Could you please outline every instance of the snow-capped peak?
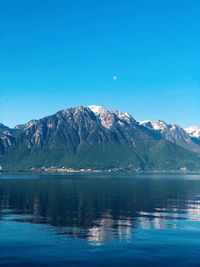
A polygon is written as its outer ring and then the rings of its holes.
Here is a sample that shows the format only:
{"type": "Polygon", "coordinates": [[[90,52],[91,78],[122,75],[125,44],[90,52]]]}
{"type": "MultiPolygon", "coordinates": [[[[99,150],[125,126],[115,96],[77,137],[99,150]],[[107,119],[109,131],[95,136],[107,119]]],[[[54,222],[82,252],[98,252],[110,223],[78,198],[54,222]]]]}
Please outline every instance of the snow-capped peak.
{"type": "Polygon", "coordinates": [[[152,125],[155,131],[156,130],[162,131],[167,128],[167,124],[163,121],[159,120],[155,121],[154,122],[153,120],[152,125]]]}
{"type": "Polygon", "coordinates": [[[192,126],[184,129],[191,137],[197,138],[200,138],[200,127],[196,126],[192,126]]]}
{"type": "Polygon", "coordinates": [[[121,120],[125,120],[126,122],[130,122],[131,119],[133,119],[131,115],[127,112],[121,112],[117,110],[111,110],[110,112],[114,114],[121,120]]]}
{"type": "Polygon", "coordinates": [[[97,115],[99,115],[106,112],[108,110],[101,106],[91,105],[87,107],[97,115]]]}
{"type": "Polygon", "coordinates": [[[90,105],[90,106],[87,107],[91,110],[91,111],[95,113],[96,116],[98,116],[101,123],[104,127],[110,129],[114,122],[114,118],[112,113],[108,110],[101,106],[90,105]]]}
{"type": "Polygon", "coordinates": [[[144,121],[140,121],[138,122],[142,125],[144,125],[152,122],[149,120],[142,120],[144,121]]]}
{"type": "Polygon", "coordinates": [[[124,113],[117,110],[109,110],[101,106],[91,105],[87,107],[91,110],[91,111],[95,113],[95,115],[99,117],[101,124],[105,127],[109,129],[113,124],[118,122],[119,124],[123,124],[123,122],[131,123],[129,122],[134,119],[132,117],[129,113],[126,112],[124,113]]]}
{"type": "Polygon", "coordinates": [[[143,120],[145,121],[140,121],[140,124],[146,127],[153,129],[157,131],[161,131],[161,132],[167,128],[168,126],[168,124],[163,121],[159,120],[153,121],[147,120],[143,120]]]}

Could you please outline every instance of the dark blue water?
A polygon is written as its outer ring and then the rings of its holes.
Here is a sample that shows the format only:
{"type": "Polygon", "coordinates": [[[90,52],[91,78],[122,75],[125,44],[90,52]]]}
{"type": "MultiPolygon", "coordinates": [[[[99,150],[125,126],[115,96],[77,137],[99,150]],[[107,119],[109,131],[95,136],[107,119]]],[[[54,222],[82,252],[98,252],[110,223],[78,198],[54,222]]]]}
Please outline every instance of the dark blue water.
{"type": "Polygon", "coordinates": [[[0,266],[84,266],[156,266],[200,266],[200,175],[116,175],[60,175],[0,174],[0,266]]]}

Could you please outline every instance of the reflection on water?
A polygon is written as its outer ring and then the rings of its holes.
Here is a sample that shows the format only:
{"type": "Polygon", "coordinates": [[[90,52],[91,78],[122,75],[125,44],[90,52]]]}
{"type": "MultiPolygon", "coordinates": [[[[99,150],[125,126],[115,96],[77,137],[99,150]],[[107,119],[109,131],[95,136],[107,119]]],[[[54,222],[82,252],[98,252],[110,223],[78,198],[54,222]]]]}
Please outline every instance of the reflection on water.
{"type": "Polygon", "coordinates": [[[46,176],[41,179],[34,179],[30,177],[29,179],[0,179],[0,221],[9,220],[19,222],[25,222],[35,224],[42,224],[51,226],[55,229],[57,234],[86,239],[90,243],[94,245],[100,245],[107,241],[118,240],[131,240],[138,229],[172,229],[184,227],[191,227],[191,225],[181,224],[181,222],[200,221],[200,180],[196,179],[182,179],[181,176],[176,179],[169,179],[167,176],[161,179],[151,179],[151,177],[104,177],[58,177],[46,176]]]}

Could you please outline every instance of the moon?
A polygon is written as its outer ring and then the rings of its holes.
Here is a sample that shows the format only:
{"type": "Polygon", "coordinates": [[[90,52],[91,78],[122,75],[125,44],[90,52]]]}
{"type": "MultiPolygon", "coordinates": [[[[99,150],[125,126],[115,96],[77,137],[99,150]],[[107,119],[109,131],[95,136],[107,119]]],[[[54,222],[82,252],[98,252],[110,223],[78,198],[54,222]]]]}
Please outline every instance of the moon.
{"type": "Polygon", "coordinates": [[[114,82],[115,81],[117,80],[117,76],[115,74],[113,77],[114,82]]]}

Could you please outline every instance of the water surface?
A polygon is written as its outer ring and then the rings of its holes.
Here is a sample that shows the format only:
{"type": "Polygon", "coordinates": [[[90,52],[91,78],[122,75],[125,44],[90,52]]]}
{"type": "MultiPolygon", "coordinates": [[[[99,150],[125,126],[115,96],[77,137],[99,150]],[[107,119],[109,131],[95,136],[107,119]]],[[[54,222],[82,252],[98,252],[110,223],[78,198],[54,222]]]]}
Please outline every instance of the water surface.
{"type": "Polygon", "coordinates": [[[72,175],[0,174],[0,266],[104,266],[200,266],[200,175],[127,175],[123,174],[113,175],[81,175],[77,174],[72,175]]]}

